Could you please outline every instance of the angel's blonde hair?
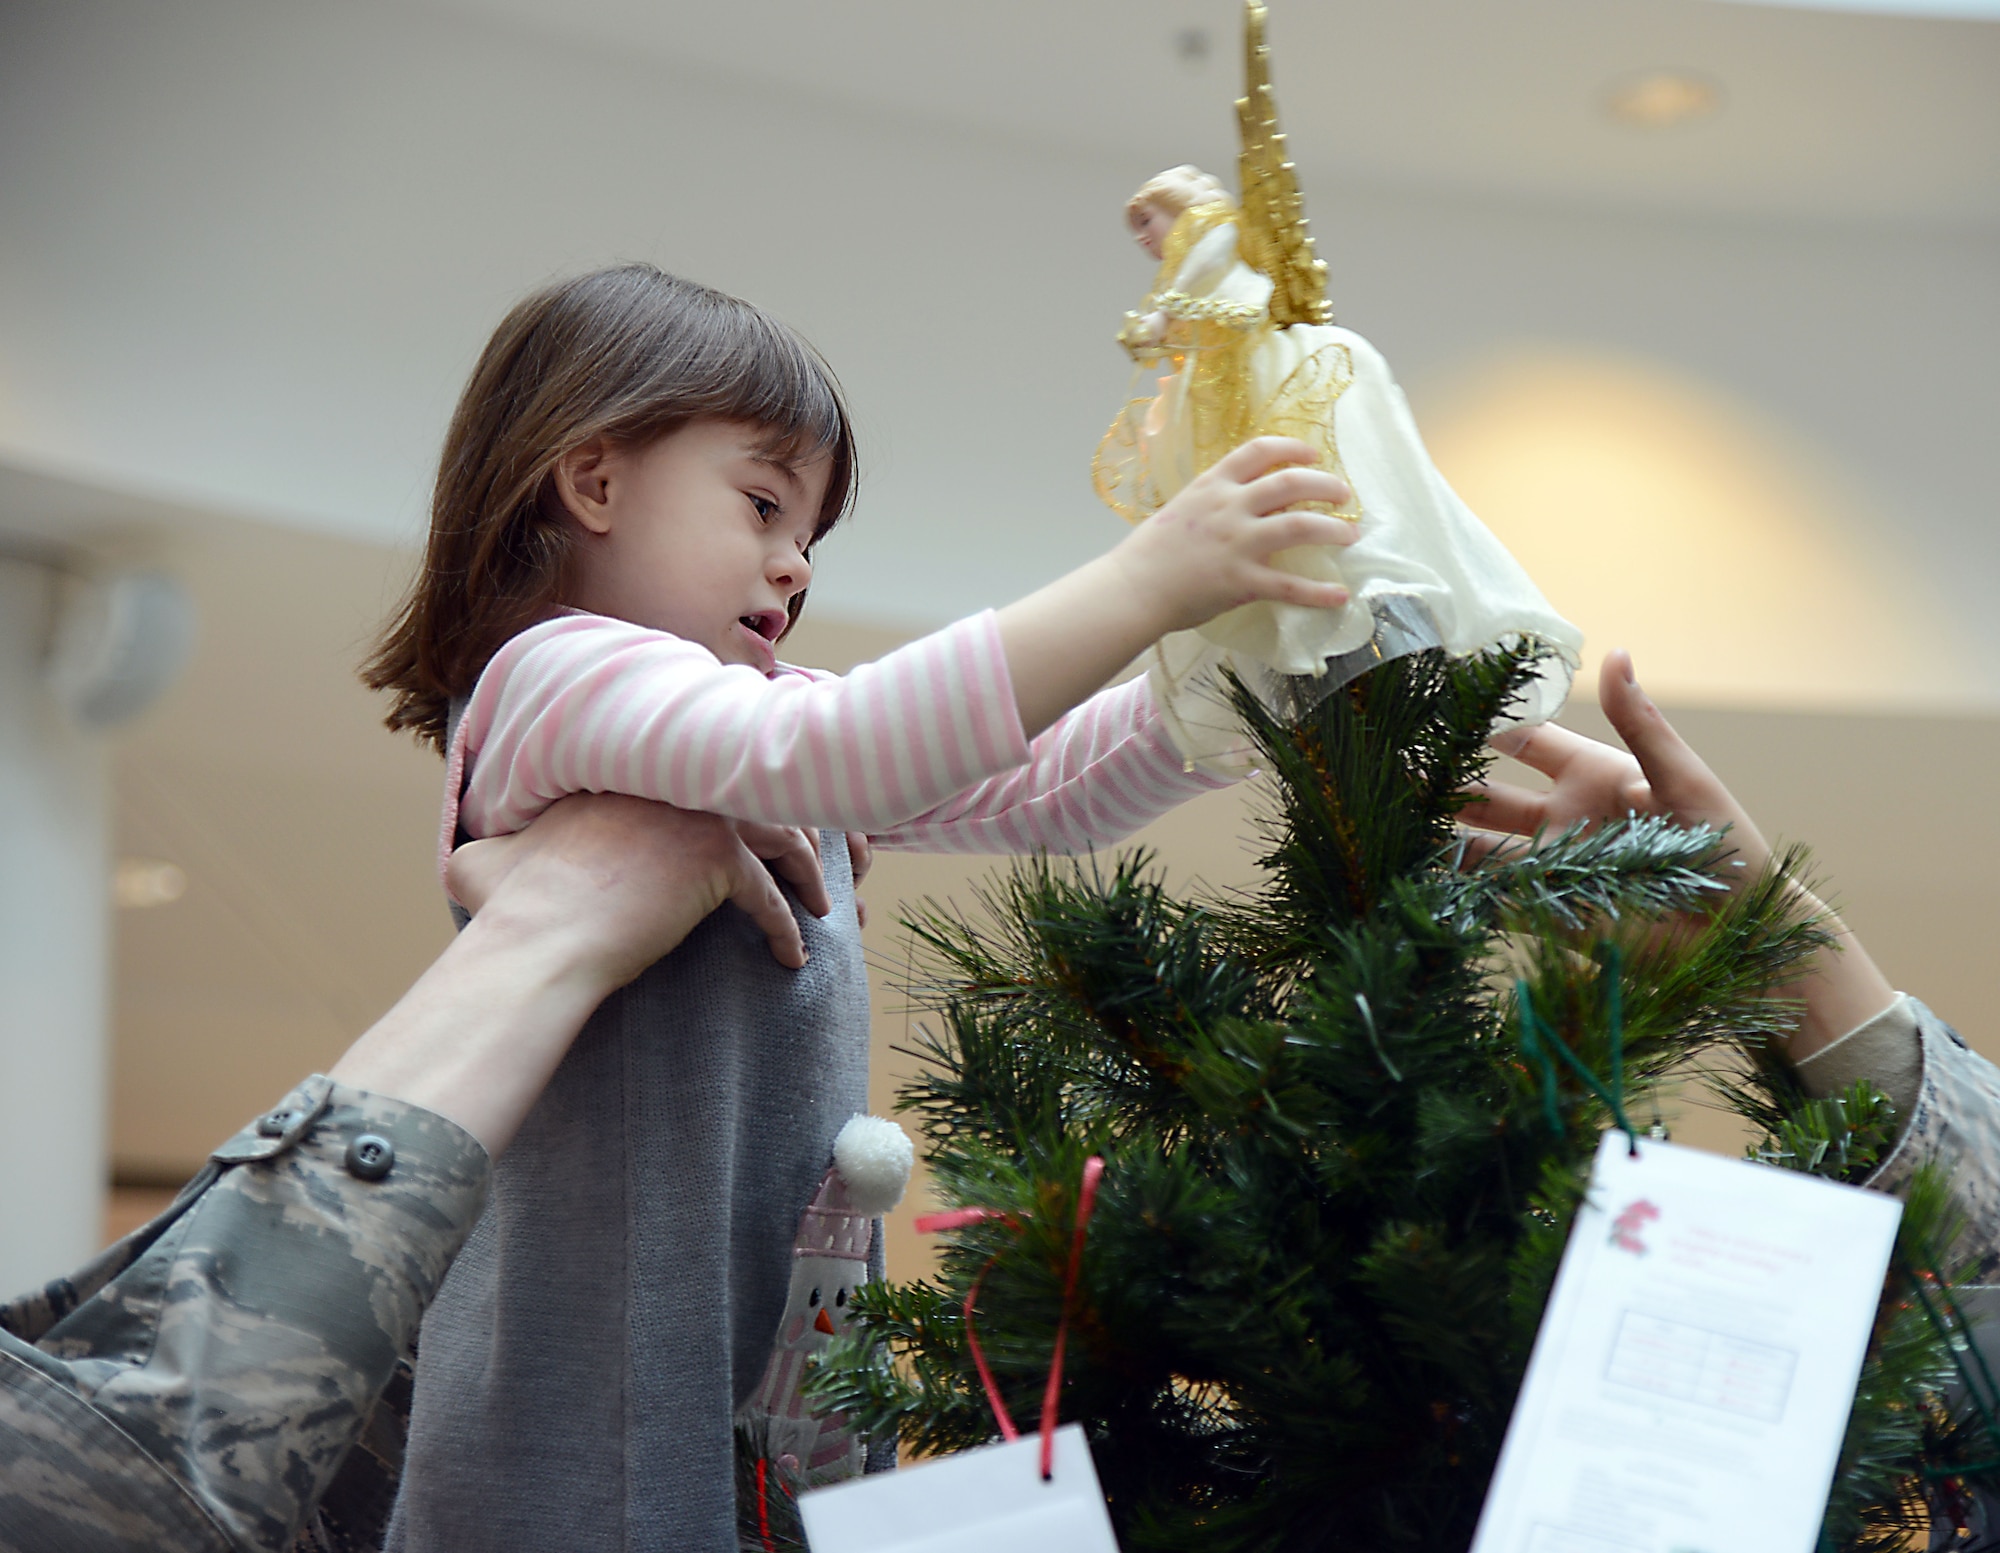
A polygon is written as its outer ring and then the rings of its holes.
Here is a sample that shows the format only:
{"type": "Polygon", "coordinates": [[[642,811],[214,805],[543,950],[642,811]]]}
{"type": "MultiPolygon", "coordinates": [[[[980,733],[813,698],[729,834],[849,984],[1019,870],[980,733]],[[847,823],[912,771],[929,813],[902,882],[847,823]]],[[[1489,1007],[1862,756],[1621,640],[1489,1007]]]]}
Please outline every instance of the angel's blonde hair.
{"type": "Polygon", "coordinates": [[[1220,179],[1191,164],[1182,164],[1162,172],[1144,183],[1126,204],[1127,221],[1135,220],[1147,206],[1156,206],[1178,217],[1192,206],[1230,198],[1229,191],[1220,179]]]}

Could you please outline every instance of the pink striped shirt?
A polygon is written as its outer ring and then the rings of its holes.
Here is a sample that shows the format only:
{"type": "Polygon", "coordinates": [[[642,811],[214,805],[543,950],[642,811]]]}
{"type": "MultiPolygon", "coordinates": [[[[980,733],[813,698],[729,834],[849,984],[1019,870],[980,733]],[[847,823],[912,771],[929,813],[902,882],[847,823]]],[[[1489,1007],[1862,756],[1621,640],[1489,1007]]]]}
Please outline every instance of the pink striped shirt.
{"type": "Polygon", "coordinates": [[[1182,802],[1226,783],[1185,770],[1143,678],[1105,689],[1028,742],[1021,727],[996,620],[989,610],[841,675],[785,667],[769,678],[750,666],[722,664],[709,650],[675,636],[597,615],[569,613],[523,631],[498,651],[476,684],[449,751],[441,856],[448,854],[459,824],[474,838],[517,832],[557,798],[576,792],[620,792],[747,821],[865,831],[885,848],[940,852],[1080,852],[1121,839],[1182,802]]]}

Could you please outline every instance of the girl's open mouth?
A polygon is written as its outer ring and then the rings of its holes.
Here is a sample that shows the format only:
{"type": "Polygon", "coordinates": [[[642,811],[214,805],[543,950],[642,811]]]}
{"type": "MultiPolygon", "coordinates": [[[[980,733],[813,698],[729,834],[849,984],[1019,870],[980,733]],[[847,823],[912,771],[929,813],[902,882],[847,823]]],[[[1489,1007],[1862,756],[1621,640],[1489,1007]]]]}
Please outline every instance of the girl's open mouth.
{"type": "Polygon", "coordinates": [[[775,637],[783,630],[784,616],[770,612],[762,612],[738,617],[737,627],[744,635],[742,651],[751,655],[750,661],[767,676],[776,669],[775,637]]]}

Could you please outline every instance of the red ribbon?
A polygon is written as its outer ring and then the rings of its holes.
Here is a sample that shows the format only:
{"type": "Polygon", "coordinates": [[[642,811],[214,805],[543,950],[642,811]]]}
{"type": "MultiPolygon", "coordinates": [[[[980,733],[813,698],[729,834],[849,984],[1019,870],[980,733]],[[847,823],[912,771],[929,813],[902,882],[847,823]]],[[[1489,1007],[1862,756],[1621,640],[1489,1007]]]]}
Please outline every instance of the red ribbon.
{"type": "MultiPolygon", "coordinates": [[[[1062,1307],[1040,1421],[1040,1472],[1045,1481],[1052,1479],[1053,1446],[1068,1325],[1088,1222],[1105,1166],[1101,1156],[1091,1156],[1083,1167],[1070,1251],[1066,1266],[1062,1307]]],[[[1003,1439],[1011,1443],[1020,1436],[1001,1396],[995,1378],[976,1337],[974,1314],[977,1296],[984,1279],[999,1257],[989,1259],[969,1288],[963,1306],[968,1347],[1003,1439]]],[[[1006,1211],[973,1207],[919,1216],[913,1223],[918,1233],[935,1233],[994,1219],[1004,1221],[1018,1233],[1023,1226],[1018,1216],[1006,1211]]]]}

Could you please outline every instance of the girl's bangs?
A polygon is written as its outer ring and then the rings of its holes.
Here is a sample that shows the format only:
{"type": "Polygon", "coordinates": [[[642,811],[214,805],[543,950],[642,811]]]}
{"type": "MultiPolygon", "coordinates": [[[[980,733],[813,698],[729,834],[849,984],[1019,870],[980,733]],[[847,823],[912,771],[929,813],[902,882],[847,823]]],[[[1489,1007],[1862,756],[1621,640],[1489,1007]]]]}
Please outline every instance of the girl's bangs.
{"type": "Polygon", "coordinates": [[[762,347],[741,360],[740,392],[742,400],[736,417],[768,429],[765,452],[789,463],[806,463],[832,450],[849,436],[847,414],[829,368],[801,341],[776,327],[757,343],[762,347]]]}
{"type": "Polygon", "coordinates": [[[724,417],[758,425],[767,432],[760,450],[794,470],[826,456],[831,462],[826,498],[815,539],[822,536],[843,517],[853,494],[855,454],[849,415],[832,371],[810,346],[782,325],[759,314],[755,340],[735,360],[733,403],[721,412],[724,417]]]}

